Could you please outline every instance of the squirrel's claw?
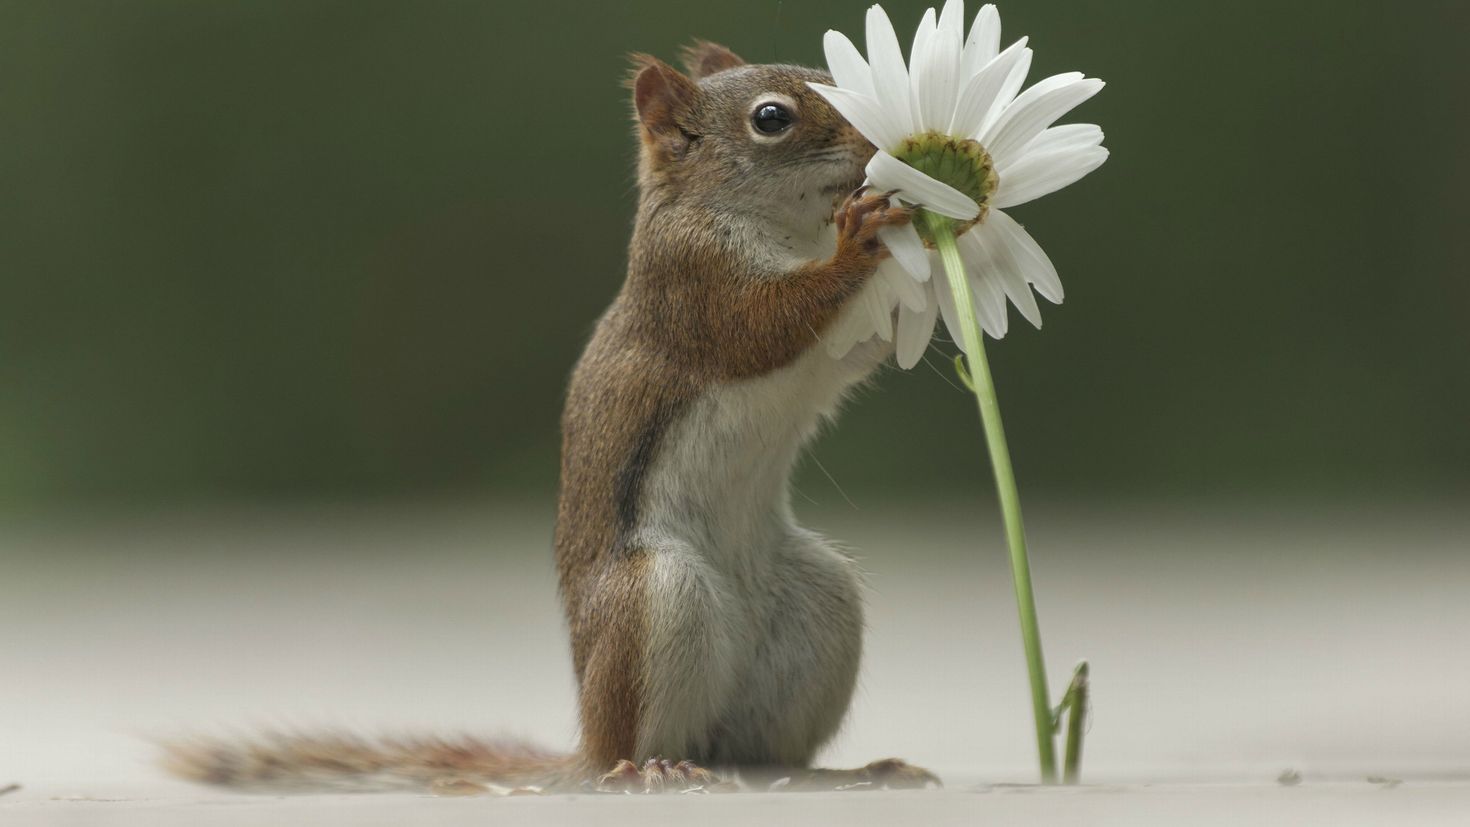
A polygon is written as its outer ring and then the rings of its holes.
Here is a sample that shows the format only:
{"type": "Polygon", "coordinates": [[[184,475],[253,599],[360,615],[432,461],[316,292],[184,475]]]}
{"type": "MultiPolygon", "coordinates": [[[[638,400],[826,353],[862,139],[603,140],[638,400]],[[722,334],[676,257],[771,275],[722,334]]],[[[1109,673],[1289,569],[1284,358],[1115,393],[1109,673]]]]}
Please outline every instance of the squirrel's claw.
{"type": "Polygon", "coordinates": [[[598,780],[596,788],[599,792],[651,794],[669,792],[698,792],[713,791],[724,786],[720,778],[710,771],[687,760],[675,763],[664,759],[649,758],[641,768],[628,759],[621,760],[598,780]]]}
{"type": "Polygon", "coordinates": [[[899,225],[909,222],[913,213],[909,208],[892,205],[892,192],[882,193],[867,193],[868,185],[863,186],[840,205],[835,215],[835,222],[840,245],[859,244],[863,252],[872,255],[881,255],[881,245],[878,239],[878,231],[881,227],[899,225]]]}
{"type": "Polygon", "coordinates": [[[890,758],[871,762],[860,771],[867,773],[871,781],[876,785],[892,789],[923,789],[931,783],[942,788],[943,784],[940,778],[925,768],[912,765],[900,759],[890,758]]]}

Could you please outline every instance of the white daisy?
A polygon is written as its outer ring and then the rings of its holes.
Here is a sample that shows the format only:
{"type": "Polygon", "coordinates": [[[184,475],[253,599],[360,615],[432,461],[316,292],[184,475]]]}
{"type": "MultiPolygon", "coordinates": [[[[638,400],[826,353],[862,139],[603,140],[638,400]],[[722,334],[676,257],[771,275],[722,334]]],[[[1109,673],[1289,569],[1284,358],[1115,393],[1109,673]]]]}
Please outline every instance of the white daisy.
{"type": "MultiPolygon", "coordinates": [[[[1032,289],[1052,303],[1061,303],[1064,293],[1053,264],[1027,231],[1002,211],[1061,189],[1099,167],[1109,157],[1098,125],[1051,125],[1102,89],[1104,82],[1071,72],[1047,78],[1021,92],[1033,56],[1025,38],[1000,51],[1000,18],[994,5],[983,6],[965,36],[962,0],[948,0],[939,14],[928,9],[917,29],[907,67],[891,21],[880,6],[871,6],[867,16],[867,60],[842,33],[828,31],[823,44],[835,86],[811,84],[879,149],[867,167],[869,182],[880,190],[899,190],[898,199],[953,221],[975,311],[984,332],[997,339],[1007,332],[1007,300],[1033,325],[1041,327],[1040,313],[1032,289]]],[[[919,362],[941,313],[953,339],[966,349],[950,286],[944,278],[930,278],[935,253],[925,245],[925,223],[917,220],[913,226],[885,229],[881,236],[893,254],[826,336],[827,349],[836,357],[875,335],[897,343],[897,361],[906,369],[919,362]]]]}

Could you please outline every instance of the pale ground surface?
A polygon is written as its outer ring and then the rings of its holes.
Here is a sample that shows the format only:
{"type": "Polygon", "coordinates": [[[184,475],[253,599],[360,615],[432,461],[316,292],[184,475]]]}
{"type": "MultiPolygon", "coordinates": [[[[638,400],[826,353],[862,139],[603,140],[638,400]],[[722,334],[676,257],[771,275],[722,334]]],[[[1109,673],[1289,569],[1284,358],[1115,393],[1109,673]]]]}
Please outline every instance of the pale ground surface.
{"type": "Polygon", "coordinates": [[[558,747],[573,742],[572,683],[548,555],[548,507],[290,513],[236,512],[165,518],[0,522],[0,783],[25,785],[0,799],[0,824],[271,825],[788,823],[897,824],[1470,824],[1470,657],[1470,514],[1462,509],[1032,509],[1029,523],[1054,693],[1078,655],[1092,659],[1096,696],[1086,764],[1089,788],[1044,790],[1003,785],[1032,778],[1026,689],[1004,556],[988,502],[969,508],[805,508],[807,522],[849,542],[871,573],[870,630],[863,680],[847,728],[823,757],[828,765],[853,765],[894,754],[928,766],[947,778],[946,792],[701,796],[442,799],[412,796],[279,798],[223,794],[168,780],[152,767],[148,737],[190,730],[218,733],[276,726],[330,725],[370,732],[424,730],[515,734],[558,747]],[[1299,770],[1305,781],[1292,789],[1274,783],[1283,768],[1299,770]],[[1367,782],[1368,775],[1404,780],[1392,789],[1367,782]]]}

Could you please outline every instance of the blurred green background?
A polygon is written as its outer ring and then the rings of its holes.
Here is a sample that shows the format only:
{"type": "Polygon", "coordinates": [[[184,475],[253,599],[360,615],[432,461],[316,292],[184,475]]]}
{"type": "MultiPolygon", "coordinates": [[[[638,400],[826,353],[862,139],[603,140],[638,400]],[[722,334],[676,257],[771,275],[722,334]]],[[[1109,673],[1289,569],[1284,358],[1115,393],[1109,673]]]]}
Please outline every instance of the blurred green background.
{"type": "MultiPolygon", "coordinates": [[[[860,34],[865,2],[352,2],[0,1],[0,506],[21,511],[86,506],[154,508],[219,501],[327,501],[554,494],[562,384],[595,318],[619,286],[634,199],[624,53],[639,49],[669,58],[693,35],[722,41],[751,60],[819,64],[825,28],[860,34]]],[[[1069,297],[1038,333],[1021,324],[991,354],[1024,491],[1053,497],[1444,496],[1470,488],[1470,68],[1464,51],[1470,20],[1463,2],[1023,2],[1001,4],[1007,42],[1028,33],[1037,52],[1033,78],[1078,68],[1110,84],[1072,117],[1104,125],[1113,159],[1080,185],[1016,211],[1058,263],[1069,297]]],[[[947,344],[938,342],[929,368],[887,372],[818,446],[798,486],[823,504],[853,498],[936,496],[988,487],[973,407],[948,381],[947,344]]],[[[887,3],[905,37],[927,2],[887,3]]]]}

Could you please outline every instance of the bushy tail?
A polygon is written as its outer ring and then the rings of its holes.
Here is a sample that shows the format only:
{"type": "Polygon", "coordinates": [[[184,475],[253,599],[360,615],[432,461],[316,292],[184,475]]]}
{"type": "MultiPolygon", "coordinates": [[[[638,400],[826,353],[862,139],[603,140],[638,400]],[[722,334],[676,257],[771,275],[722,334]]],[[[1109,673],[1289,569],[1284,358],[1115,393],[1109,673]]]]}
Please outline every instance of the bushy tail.
{"type": "Polygon", "coordinates": [[[553,789],[574,787],[581,780],[575,756],[550,753],[519,741],[452,737],[367,738],[341,733],[290,734],[272,733],[254,739],[236,742],[219,739],[194,737],[163,742],[163,766],[174,775],[192,781],[250,791],[278,793],[347,792],[432,792],[444,794],[504,793],[524,788],[553,789]]]}

